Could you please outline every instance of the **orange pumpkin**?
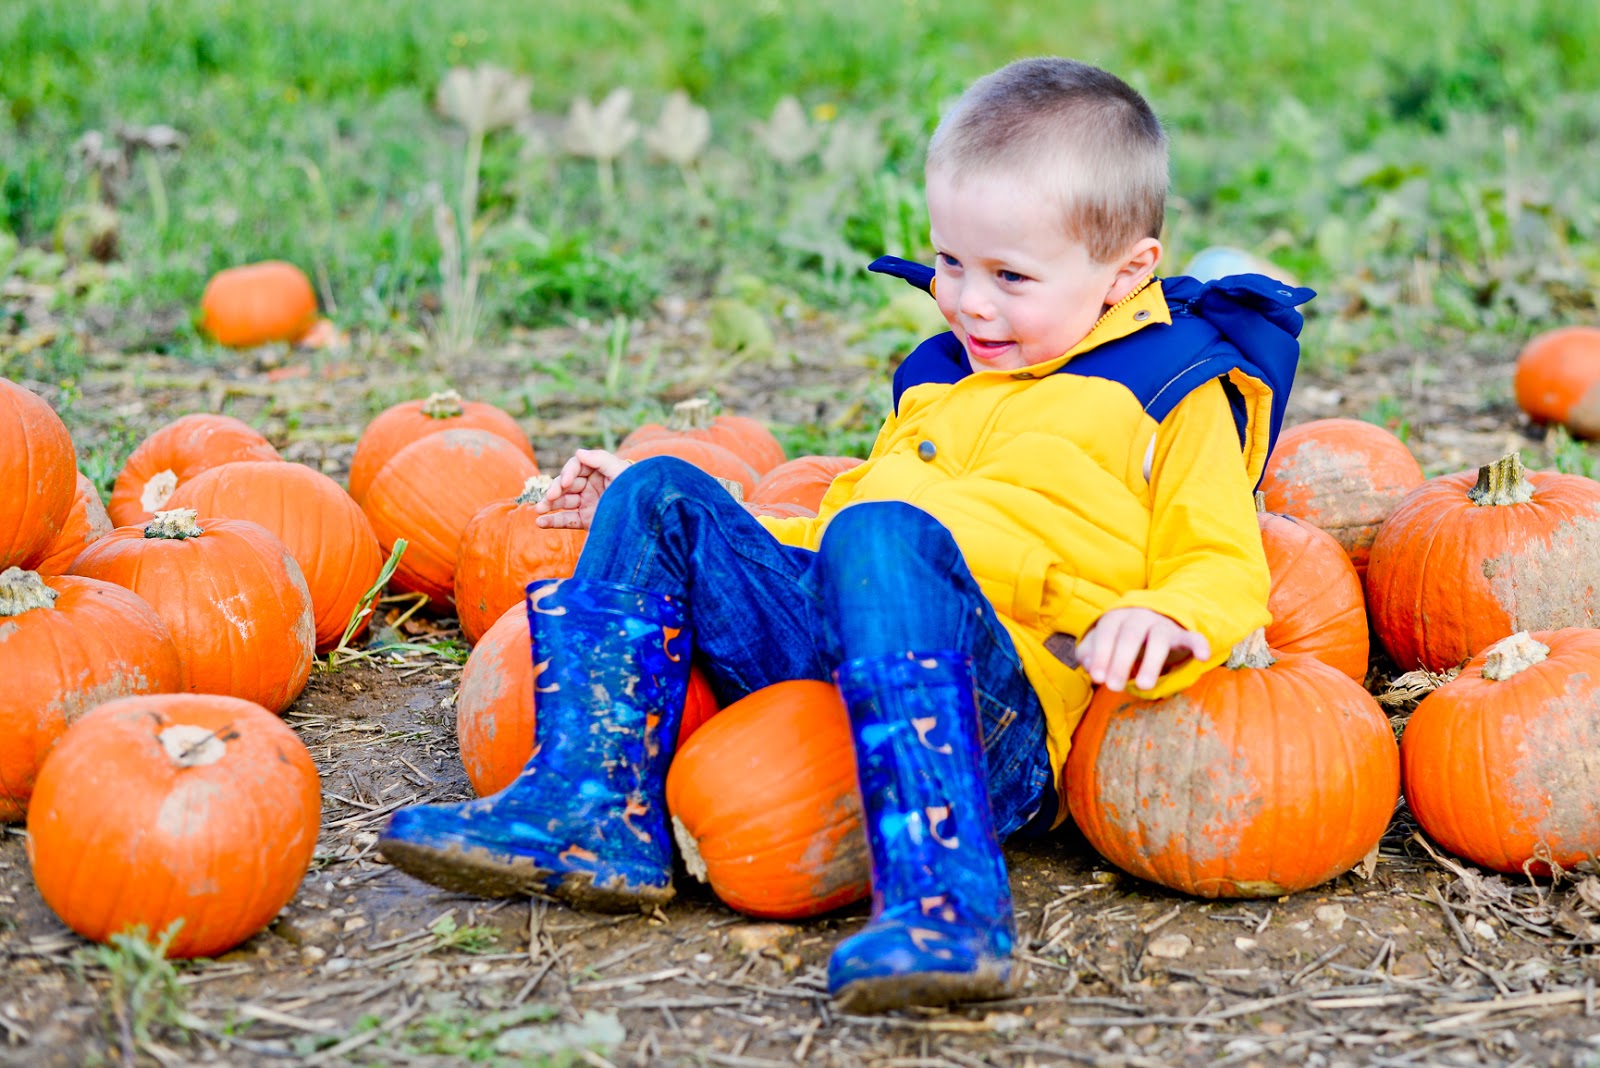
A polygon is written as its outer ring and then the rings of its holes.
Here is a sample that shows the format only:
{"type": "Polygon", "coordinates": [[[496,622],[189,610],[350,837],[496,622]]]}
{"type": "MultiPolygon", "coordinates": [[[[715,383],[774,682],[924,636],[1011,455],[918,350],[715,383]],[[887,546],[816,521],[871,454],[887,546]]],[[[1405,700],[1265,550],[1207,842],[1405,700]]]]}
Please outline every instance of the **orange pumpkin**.
{"type": "Polygon", "coordinates": [[[620,444],[619,450],[665,439],[686,439],[710,443],[731,452],[753,468],[757,476],[763,475],[786,460],[782,445],[762,422],[754,418],[726,413],[713,414],[711,401],[702,397],[675,403],[672,413],[664,424],[645,424],[630,432],[620,444]]]}
{"type": "Polygon", "coordinates": [[[0,672],[6,683],[0,689],[0,822],[17,821],[25,815],[37,771],[53,744],[77,718],[100,703],[121,696],[178,690],[180,677],[179,656],[167,628],[146,602],[127,589],[92,579],[62,576],[42,577],[36,572],[12,568],[0,573],[0,672]]]}
{"type": "Polygon", "coordinates": [[[528,436],[508,413],[490,404],[463,400],[459,394],[452,390],[391,406],[371,421],[362,432],[350,467],[349,492],[357,502],[363,502],[371,482],[390,459],[402,449],[419,439],[440,431],[460,429],[484,430],[503,438],[530,460],[536,458],[528,436]]]}
{"type": "Polygon", "coordinates": [[[1260,486],[1268,511],[1304,519],[1332,535],[1346,551],[1363,582],[1371,546],[1379,526],[1407,493],[1421,484],[1425,476],[1404,442],[1384,428],[1355,419],[1320,419],[1290,427],[1282,432],[1266,467],[1260,486]]]}
{"type": "Polygon", "coordinates": [[[1359,683],[1310,655],[1272,657],[1260,630],[1236,648],[1226,665],[1209,671],[1186,690],[1164,699],[1148,700],[1099,688],[1074,735],[1064,775],[1064,791],[1072,817],[1090,843],[1111,862],[1137,877],[1201,897],[1274,897],[1315,886],[1351,868],[1376,846],[1389,823],[1399,792],[1399,754],[1386,716],[1359,683]]]}
{"type": "Polygon", "coordinates": [[[163,512],[146,527],[119,527],[84,550],[73,565],[72,574],[109,581],[131,589],[149,603],[170,629],[181,660],[180,687],[188,692],[237,696],[280,713],[291,704],[308,680],[316,640],[311,598],[298,564],[279,539],[257,523],[231,519],[197,519],[192,509],[163,512]]]}
{"type": "Polygon", "coordinates": [[[1503,873],[1548,875],[1552,864],[1569,869],[1600,854],[1600,766],[1593,757],[1600,748],[1600,631],[1581,627],[1508,636],[1472,658],[1459,675],[1424,697],[1407,722],[1400,747],[1407,804],[1425,831],[1452,853],[1503,873]]]}
{"type": "Polygon", "coordinates": [[[530,478],[519,497],[490,503],[477,512],[462,531],[454,585],[454,600],[463,634],[469,643],[475,643],[509,607],[523,604],[525,586],[534,579],[570,577],[574,572],[588,531],[582,529],[538,527],[534,507],[552,480],[547,475],[530,478]]]}
{"type": "Polygon", "coordinates": [[[1305,521],[1260,510],[1257,516],[1271,578],[1268,608],[1273,618],[1265,633],[1268,646],[1282,653],[1312,654],[1359,682],[1365,680],[1369,656],[1369,629],[1360,579],[1342,546],[1327,533],[1305,521]]]}
{"type": "Polygon", "coordinates": [[[836,476],[861,464],[862,459],[842,456],[806,456],[790,460],[766,472],[758,482],[749,501],[756,504],[793,504],[808,508],[814,515],[819,511],[821,502],[836,476]]]}
{"type": "Polygon", "coordinates": [[[271,462],[238,462],[207,470],[179,487],[168,504],[173,508],[193,508],[199,516],[247,520],[260,524],[281,540],[300,567],[311,595],[318,653],[336,647],[358,603],[377,578],[385,559],[367,517],[343,489],[328,476],[299,463],[271,462]]]}
{"type": "MultiPolygon", "coordinates": [[[[478,797],[493,794],[510,784],[533,754],[535,726],[534,675],[526,607],[520,603],[506,611],[477,642],[463,670],[456,703],[458,746],[467,775],[478,797]]],[[[678,736],[679,746],[718,712],[715,698],[704,675],[694,667],[678,736]]]]}
{"type": "Polygon", "coordinates": [[[735,484],[739,487],[741,501],[747,499],[754,489],[757,479],[754,469],[745,461],[725,448],[710,442],[684,437],[659,437],[619,447],[616,454],[619,458],[635,462],[659,456],[671,456],[682,460],[716,478],[735,484]]]}
{"type": "Polygon", "coordinates": [[[24,566],[45,575],[65,574],[76,557],[85,547],[112,529],[112,524],[96,488],[86,477],[79,473],[76,478],[76,492],[62,530],[51,542],[24,566]]]}
{"type": "Polygon", "coordinates": [[[834,684],[811,680],[795,680],[771,685],[731,704],[695,734],[675,758],[668,771],[666,796],[680,850],[690,873],[707,882],[728,906],[753,916],[780,918],[811,917],[869,896],[870,868],[848,714],[834,684]]]}
{"type": "Polygon", "coordinates": [[[221,270],[209,280],[201,296],[199,328],[220,344],[232,347],[250,347],[277,341],[296,341],[318,321],[316,299],[310,280],[297,266],[281,261],[265,261],[221,270]]]}
{"type": "Polygon", "coordinates": [[[1517,453],[1482,468],[1434,478],[1408,495],[1384,523],[1374,543],[1368,577],[1369,610],[1376,633],[1393,660],[1404,670],[1423,668],[1438,672],[1457,666],[1500,639],[1517,631],[1596,626],[1600,607],[1600,485],[1588,478],[1554,472],[1525,472],[1517,453]]]}
{"type": "Polygon", "coordinates": [[[0,378],[0,569],[23,564],[44,552],[63,531],[72,503],[77,461],[71,437],[62,421],[44,400],[16,383],[0,378]]]}
{"type": "Polygon", "coordinates": [[[482,429],[458,429],[434,433],[411,443],[394,455],[369,486],[362,506],[386,554],[402,537],[408,544],[391,581],[395,589],[426,594],[435,610],[447,610],[453,602],[455,576],[462,533],[479,510],[497,500],[515,497],[530,478],[540,473],[534,461],[505,439],[482,429]]]}
{"type": "Polygon", "coordinates": [[[164,510],[178,486],[201,472],[226,463],[242,461],[276,461],[282,458],[264,436],[243,422],[230,416],[194,413],[175,420],[158,429],[137,446],[116,478],[107,510],[115,527],[141,525],[151,520],[155,512],[164,510]]]}
{"type": "Polygon", "coordinates": [[[1588,438],[1600,437],[1600,328],[1589,326],[1570,326],[1542,333],[1530,340],[1517,357],[1514,375],[1514,390],[1518,406],[1536,422],[1563,424],[1576,436],[1588,438]]]}
{"type": "Polygon", "coordinates": [[[167,956],[212,957],[230,949],[267,925],[293,896],[308,870],[320,828],[320,779],[305,746],[289,727],[259,705],[226,696],[182,694],[123,698],[100,705],[67,731],[41,769],[28,819],[27,853],[40,895],[62,921],[85,938],[100,942],[140,924],[153,939],[181,919],[167,956]]]}

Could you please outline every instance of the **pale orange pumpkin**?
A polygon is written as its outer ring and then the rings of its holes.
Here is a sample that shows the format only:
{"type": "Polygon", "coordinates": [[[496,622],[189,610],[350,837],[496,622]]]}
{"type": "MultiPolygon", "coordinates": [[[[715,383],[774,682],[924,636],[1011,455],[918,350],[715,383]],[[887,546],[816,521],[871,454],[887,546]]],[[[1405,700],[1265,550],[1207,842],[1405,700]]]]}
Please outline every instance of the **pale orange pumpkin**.
{"type": "Polygon", "coordinates": [[[751,503],[764,505],[793,504],[809,509],[813,515],[819,511],[821,502],[832,482],[839,474],[859,466],[863,461],[854,456],[803,456],[783,463],[763,474],[750,498],[751,503]]]}
{"type": "Polygon", "coordinates": [[[116,478],[107,510],[115,527],[138,525],[149,522],[157,511],[165,510],[172,495],[181,483],[215,466],[238,461],[276,461],[282,458],[264,436],[243,422],[230,416],[196,413],[180,417],[158,429],[137,446],[116,478]]]}
{"type": "Polygon", "coordinates": [[[1600,437],[1600,328],[1578,325],[1546,331],[1531,339],[1517,356],[1513,382],[1517,405],[1536,422],[1563,424],[1576,436],[1587,438],[1600,437]]]}
{"type": "Polygon", "coordinates": [[[755,418],[727,413],[714,413],[711,401],[702,397],[678,402],[664,424],[644,424],[628,434],[619,445],[619,450],[665,439],[685,439],[706,442],[727,450],[748,464],[759,477],[785,461],[784,449],[765,424],[755,418]]]}
{"type": "Polygon", "coordinates": [[[70,435],[62,421],[42,398],[14,382],[0,378],[0,570],[37,558],[60,536],[71,510],[75,484],[76,456],[70,435]]]}
{"type": "Polygon", "coordinates": [[[741,500],[747,499],[754,489],[757,479],[754,469],[744,460],[725,448],[711,442],[685,437],[663,436],[619,447],[616,454],[619,458],[634,462],[661,456],[671,456],[682,460],[718,479],[735,484],[739,487],[741,500]]]}
{"type": "Polygon", "coordinates": [[[585,529],[537,526],[534,507],[552,481],[547,475],[531,478],[518,497],[489,503],[477,512],[462,531],[454,582],[454,602],[464,638],[470,643],[475,643],[509,607],[523,604],[525,586],[534,579],[572,577],[588,533],[585,529]]]}
{"type": "Polygon", "coordinates": [[[199,328],[220,344],[232,347],[249,347],[280,341],[296,341],[317,322],[316,298],[309,278],[297,267],[284,261],[264,261],[225,269],[213,275],[203,290],[200,305],[199,328]]]}
{"type": "Polygon", "coordinates": [[[536,458],[529,438],[512,416],[501,409],[485,402],[467,401],[452,389],[391,406],[376,417],[363,429],[352,460],[348,481],[350,494],[358,503],[364,501],[368,487],[387,462],[402,449],[423,437],[445,430],[468,429],[484,430],[503,438],[530,460],[536,458]]]}
{"type": "Polygon", "coordinates": [[[1361,582],[1343,547],[1330,535],[1305,521],[1261,510],[1257,516],[1271,578],[1268,608],[1273,618],[1265,633],[1268,646],[1281,653],[1306,653],[1317,657],[1359,682],[1365,680],[1369,658],[1369,629],[1361,582]]]}
{"type": "Polygon", "coordinates": [[[112,524],[95,486],[81,473],[76,476],[76,493],[61,531],[44,549],[23,566],[44,575],[64,575],[76,557],[85,547],[112,529],[112,524]]]}
{"type": "Polygon", "coordinates": [[[226,696],[185,694],[121,698],[101,705],[67,730],[41,769],[28,817],[27,851],[38,893],[69,928],[99,943],[139,925],[153,939],[182,920],[166,953],[171,957],[212,957],[227,951],[266,926],[297,891],[309,867],[318,836],[321,810],[319,777],[307,749],[291,729],[259,705],[226,696]]]}

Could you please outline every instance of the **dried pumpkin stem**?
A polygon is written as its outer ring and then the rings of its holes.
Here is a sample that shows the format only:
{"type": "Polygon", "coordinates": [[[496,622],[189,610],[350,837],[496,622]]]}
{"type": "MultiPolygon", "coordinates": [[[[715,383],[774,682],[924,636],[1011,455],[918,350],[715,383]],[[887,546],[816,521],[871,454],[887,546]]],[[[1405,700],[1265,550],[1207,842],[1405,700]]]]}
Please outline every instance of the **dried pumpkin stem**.
{"type": "Polygon", "coordinates": [[[1278,659],[1273,656],[1265,638],[1264,629],[1258,628],[1234,646],[1226,663],[1227,668],[1237,670],[1245,668],[1261,669],[1271,666],[1278,659]]]}
{"type": "Polygon", "coordinates": [[[179,479],[175,472],[168,469],[156,473],[147,480],[140,496],[140,504],[145,511],[154,513],[162,510],[177,488],[179,479]]]}
{"type": "Polygon", "coordinates": [[[1521,631],[1500,641],[1489,649],[1481,676],[1492,681],[1504,681],[1548,658],[1550,647],[1535,639],[1526,631],[1521,631]]]}
{"type": "Polygon", "coordinates": [[[145,526],[143,536],[147,539],[180,540],[199,536],[204,533],[197,521],[197,512],[193,509],[172,509],[156,513],[153,519],[145,526]]]}
{"type": "Polygon", "coordinates": [[[554,483],[554,477],[546,475],[534,475],[527,480],[522,491],[515,500],[516,505],[528,505],[535,504],[544,499],[548,492],[549,487],[554,483]]]}
{"type": "Polygon", "coordinates": [[[163,729],[157,736],[167,756],[179,767],[186,768],[205,766],[219,762],[227,751],[221,732],[190,724],[176,724],[163,729]]]}
{"type": "Polygon", "coordinates": [[[745,496],[742,484],[736,481],[718,476],[713,476],[717,482],[725,488],[736,501],[744,502],[745,496]]]}
{"type": "Polygon", "coordinates": [[[1518,452],[1513,452],[1490,464],[1479,467],[1477,483],[1466,495],[1475,505],[1483,506],[1525,503],[1532,499],[1535,487],[1525,476],[1525,471],[1518,452]]]}
{"type": "Polygon", "coordinates": [[[421,404],[421,412],[430,418],[439,419],[459,417],[465,412],[463,399],[456,390],[451,389],[430,394],[421,404]]]}
{"type": "Polygon", "coordinates": [[[711,400],[707,398],[693,398],[676,403],[666,425],[669,429],[680,432],[698,429],[706,429],[712,426],[716,418],[711,400]]]}
{"type": "Polygon", "coordinates": [[[51,607],[60,593],[46,584],[38,572],[13,566],[0,573],[0,617],[16,616],[33,609],[51,607]]]}
{"type": "Polygon", "coordinates": [[[1255,510],[1258,514],[1264,513],[1267,511],[1264,491],[1256,490],[1253,495],[1254,498],[1255,510]]]}

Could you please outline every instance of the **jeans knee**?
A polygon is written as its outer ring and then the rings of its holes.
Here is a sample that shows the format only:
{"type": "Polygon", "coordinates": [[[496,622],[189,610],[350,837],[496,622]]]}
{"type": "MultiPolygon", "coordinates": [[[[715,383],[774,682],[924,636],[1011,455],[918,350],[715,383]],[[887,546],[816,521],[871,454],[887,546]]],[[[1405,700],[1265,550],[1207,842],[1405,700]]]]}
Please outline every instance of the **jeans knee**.
{"type": "Polygon", "coordinates": [[[722,493],[721,489],[708,475],[681,459],[669,456],[656,456],[635,462],[626,467],[606,489],[600,501],[615,506],[628,502],[630,513],[639,514],[637,506],[670,499],[675,496],[690,495],[706,492],[706,484],[722,493]]]}
{"type": "Polygon", "coordinates": [[[848,568],[871,560],[912,556],[926,557],[944,552],[957,552],[954,541],[948,530],[928,513],[908,503],[897,501],[879,501],[856,504],[842,510],[829,521],[818,550],[829,569],[848,568]]]}

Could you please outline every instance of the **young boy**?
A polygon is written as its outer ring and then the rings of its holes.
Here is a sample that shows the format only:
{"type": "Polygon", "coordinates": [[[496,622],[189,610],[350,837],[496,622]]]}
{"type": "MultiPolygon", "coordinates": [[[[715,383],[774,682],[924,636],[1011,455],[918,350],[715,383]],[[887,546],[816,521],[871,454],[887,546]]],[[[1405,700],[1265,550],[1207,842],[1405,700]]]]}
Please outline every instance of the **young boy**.
{"type": "Polygon", "coordinates": [[[1093,683],[1160,696],[1181,689],[1225,657],[1233,643],[1267,621],[1268,575],[1251,500],[1293,376],[1304,291],[1253,274],[1209,283],[1155,279],[1167,183],[1166,137],[1144,99],[1112,75],[1066,59],[1019,61],[975,83],[936,129],[925,179],[937,268],[883,259],[873,266],[932,290],[951,330],[920,345],[894,374],[895,405],[865,463],[836,478],[815,519],[754,520],[706,475],[670,458],[629,465],[604,451],[578,450],[544,502],[544,525],[591,528],[575,577],[528,586],[538,702],[537,746],[525,772],[508,790],[480,801],[400,810],[380,842],[394,864],[442,886],[488,895],[541,891],[600,908],[646,907],[670,899],[672,855],[661,792],[694,649],[723,702],[786,678],[837,679],[850,714],[872,861],[873,918],[831,957],[829,989],[855,1012],[1000,996],[1014,988],[1012,904],[998,838],[1047,830],[1065,818],[1055,784],[1093,683]]]}

